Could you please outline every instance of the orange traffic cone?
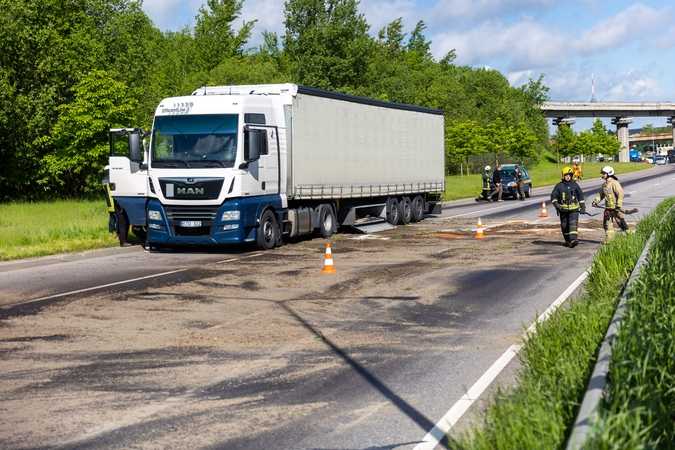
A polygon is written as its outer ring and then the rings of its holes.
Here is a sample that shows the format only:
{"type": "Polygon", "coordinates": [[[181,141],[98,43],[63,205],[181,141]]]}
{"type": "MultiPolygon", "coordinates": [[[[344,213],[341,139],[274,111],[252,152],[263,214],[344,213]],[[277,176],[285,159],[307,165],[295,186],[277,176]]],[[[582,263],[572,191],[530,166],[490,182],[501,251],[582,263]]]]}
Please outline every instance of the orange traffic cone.
{"type": "Polygon", "coordinates": [[[485,238],[483,231],[481,219],[479,218],[478,217],[477,232],[474,238],[478,238],[481,239],[485,238]]]}
{"type": "Polygon", "coordinates": [[[322,273],[326,274],[331,273],[336,273],[336,271],[333,264],[332,254],[331,250],[330,243],[326,243],[326,253],[324,269],[323,268],[322,273]]]}
{"type": "Polygon", "coordinates": [[[539,217],[541,218],[545,218],[549,217],[546,210],[545,201],[542,201],[542,209],[541,213],[539,217]]]}

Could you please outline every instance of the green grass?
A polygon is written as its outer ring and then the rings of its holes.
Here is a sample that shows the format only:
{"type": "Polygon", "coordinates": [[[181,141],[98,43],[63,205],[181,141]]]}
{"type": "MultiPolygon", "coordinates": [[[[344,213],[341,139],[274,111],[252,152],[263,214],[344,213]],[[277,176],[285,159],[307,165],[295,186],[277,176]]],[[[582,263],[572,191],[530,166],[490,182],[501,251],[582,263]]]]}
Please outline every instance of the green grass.
{"type": "MultiPolygon", "coordinates": [[[[565,308],[560,308],[545,322],[537,325],[535,334],[531,335],[518,355],[521,363],[517,385],[500,388],[488,403],[480,425],[461,437],[460,448],[475,449],[547,449],[564,448],[595,361],[595,357],[615,309],[623,287],[649,236],[666,210],[675,202],[675,198],[669,198],[639,222],[634,235],[618,235],[610,245],[603,247],[595,256],[585,286],[585,294],[565,308]]],[[[640,448],[636,446],[614,446],[601,448],[640,448]]]]}
{"type": "MultiPolygon", "coordinates": [[[[477,173],[463,176],[458,175],[446,176],[446,187],[443,199],[445,201],[462,199],[475,197],[480,194],[482,187],[482,180],[481,173],[477,173]]],[[[559,168],[554,162],[543,160],[536,166],[530,167],[526,167],[533,181],[535,192],[539,192],[537,188],[556,185],[560,180],[561,169],[565,166],[562,162],[559,168]]],[[[617,174],[625,173],[640,170],[648,169],[655,166],[643,163],[610,163],[617,174]]],[[[600,169],[608,163],[582,163],[582,179],[600,178],[600,169]]]]}
{"type": "Polygon", "coordinates": [[[586,448],[608,449],[639,448],[675,448],[675,327],[675,277],[672,272],[675,265],[675,213],[671,212],[659,225],[647,259],[648,265],[640,274],[626,303],[626,311],[613,346],[611,364],[608,395],[600,409],[600,421],[596,424],[594,440],[586,448]]]}
{"type": "Polygon", "coordinates": [[[14,203],[0,205],[0,260],[4,261],[101,248],[119,246],[119,241],[114,239],[114,235],[108,232],[108,214],[105,201],[71,201],[28,203],[14,203]]]}

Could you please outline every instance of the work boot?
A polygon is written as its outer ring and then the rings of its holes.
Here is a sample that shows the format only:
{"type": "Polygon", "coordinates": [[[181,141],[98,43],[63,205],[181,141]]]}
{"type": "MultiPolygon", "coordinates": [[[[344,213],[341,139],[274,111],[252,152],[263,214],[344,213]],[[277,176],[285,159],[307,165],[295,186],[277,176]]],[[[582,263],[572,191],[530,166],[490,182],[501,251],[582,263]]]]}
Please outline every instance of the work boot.
{"type": "Polygon", "coordinates": [[[563,245],[566,247],[570,247],[570,241],[569,239],[565,239],[565,241],[563,245]]]}
{"type": "Polygon", "coordinates": [[[630,235],[631,234],[635,233],[629,228],[623,231],[625,232],[625,233],[630,235]]]}
{"type": "Polygon", "coordinates": [[[574,240],[571,240],[570,244],[570,248],[574,248],[575,247],[578,245],[578,240],[576,239],[572,239],[574,240]]]}

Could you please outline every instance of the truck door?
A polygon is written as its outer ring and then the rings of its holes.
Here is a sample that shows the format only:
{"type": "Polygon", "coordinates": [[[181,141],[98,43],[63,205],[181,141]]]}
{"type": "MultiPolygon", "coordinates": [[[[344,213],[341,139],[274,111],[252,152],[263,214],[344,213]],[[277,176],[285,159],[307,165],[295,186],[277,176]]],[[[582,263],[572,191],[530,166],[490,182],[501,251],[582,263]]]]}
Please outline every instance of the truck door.
{"type": "Polygon", "coordinates": [[[266,135],[267,147],[268,151],[266,155],[261,155],[261,162],[264,166],[265,176],[265,194],[279,194],[279,154],[277,142],[276,129],[266,129],[266,135]]]}
{"type": "MultiPolygon", "coordinates": [[[[261,141],[261,145],[259,158],[248,163],[247,173],[243,176],[243,188],[245,196],[249,196],[270,195],[279,193],[279,154],[276,136],[276,129],[249,126],[249,133],[257,133],[261,141]]],[[[249,140],[245,132],[244,141],[244,158],[248,159],[248,150],[249,140]]]]}

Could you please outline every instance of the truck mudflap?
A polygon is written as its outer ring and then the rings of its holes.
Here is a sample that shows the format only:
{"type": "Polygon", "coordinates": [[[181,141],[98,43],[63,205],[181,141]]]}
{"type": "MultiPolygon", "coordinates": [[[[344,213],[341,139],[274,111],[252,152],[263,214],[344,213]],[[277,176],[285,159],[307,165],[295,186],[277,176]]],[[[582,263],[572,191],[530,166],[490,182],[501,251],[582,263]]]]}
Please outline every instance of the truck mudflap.
{"type": "Polygon", "coordinates": [[[439,201],[438,203],[432,203],[428,206],[430,206],[428,214],[439,215],[442,213],[442,205],[439,201]]]}

